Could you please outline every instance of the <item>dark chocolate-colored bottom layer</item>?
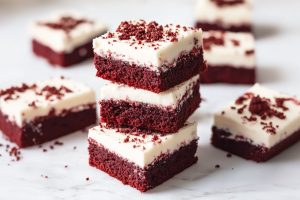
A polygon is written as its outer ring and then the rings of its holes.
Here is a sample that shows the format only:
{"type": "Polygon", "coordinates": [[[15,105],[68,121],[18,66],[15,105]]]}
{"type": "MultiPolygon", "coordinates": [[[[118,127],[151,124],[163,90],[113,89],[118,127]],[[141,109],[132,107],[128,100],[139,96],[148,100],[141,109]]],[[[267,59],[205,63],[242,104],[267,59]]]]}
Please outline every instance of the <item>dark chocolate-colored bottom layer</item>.
{"type": "Polygon", "coordinates": [[[258,162],[264,162],[270,159],[286,149],[298,141],[299,141],[300,137],[300,130],[298,131],[297,131],[287,138],[274,146],[271,148],[267,148],[262,146],[258,146],[254,145],[249,142],[245,141],[238,141],[231,139],[226,138],[232,134],[216,127],[213,127],[212,130],[213,134],[212,137],[211,142],[214,146],[223,150],[237,155],[248,160],[252,160],[258,162]]]}
{"type": "Polygon", "coordinates": [[[32,40],[32,48],[34,53],[38,56],[45,58],[50,64],[59,66],[66,67],[79,63],[85,60],[93,57],[93,53],[92,42],[82,45],[76,48],[71,52],[70,53],[60,52],[56,52],[50,48],[42,44],[35,40],[32,40]]]}
{"type": "Polygon", "coordinates": [[[234,25],[230,26],[226,26],[226,27],[221,25],[217,23],[210,23],[200,22],[196,22],[196,28],[200,28],[204,31],[213,31],[211,30],[222,31],[239,32],[252,32],[252,28],[251,25],[247,24],[242,24],[238,26],[234,25]]]}
{"type": "Polygon", "coordinates": [[[199,83],[194,89],[192,96],[185,100],[181,106],[177,109],[173,110],[169,110],[164,108],[152,105],[135,102],[124,101],[104,100],[100,101],[100,105],[101,121],[105,123],[110,127],[133,127],[155,131],[163,133],[173,133],[178,131],[184,124],[190,115],[198,108],[201,101],[199,90],[199,83]]]}
{"type": "Polygon", "coordinates": [[[126,160],[111,152],[93,140],[89,138],[89,164],[105,172],[111,176],[118,179],[124,184],[129,185],[143,192],[153,188],[161,184],[198,161],[195,155],[197,148],[197,140],[195,140],[185,146],[183,146],[178,150],[172,154],[164,155],[160,160],[156,161],[145,169],[139,167],[133,163],[126,160]]]}
{"type": "Polygon", "coordinates": [[[256,77],[255,70],[254,68],[250,69],[241,67],[237,68],[232,66],[228,66],[222,65],[224,66],[208,66],[208,67],[207,71],[203,72],[200,79],[201,83],[219,83],[240,84],[254,84],[256,81],[256,77]]]}
{"type": "Polygon", "coordinates": [[[106,58],[95,54],[94,58],[94,62],[97,70],[97,76],[114,82],[126,84],[126,85],[147,90],[158,93],[166,90],[185,81],[198,74],[206,68],[203,59],[203,54],[202,49],[193,49],[190,53],[186,55],[182,55],[176,62],[175,67],[171,66],[170,69],[165,72],[159,72],[153,71],[145,67],[132,64],[119,60],[115,60],[110,57],[106,58]]]}
{"type": "Polygon", "coordinates": [[[1,111],[0,113],[0,130],[7,136],[9,140],[17,144],[21,148],[43,143],[79,130],[80,130],[96,123],[97,119],[96,114],[96,110],[95,105],[89,105],[89,108],[76,112],[70,112],[66,111],[63,115],[56,115],[50,114],[44,117],[39,117],[28,123],[27,123],[21,128],[13,122],[8,119],[1,111]]]}

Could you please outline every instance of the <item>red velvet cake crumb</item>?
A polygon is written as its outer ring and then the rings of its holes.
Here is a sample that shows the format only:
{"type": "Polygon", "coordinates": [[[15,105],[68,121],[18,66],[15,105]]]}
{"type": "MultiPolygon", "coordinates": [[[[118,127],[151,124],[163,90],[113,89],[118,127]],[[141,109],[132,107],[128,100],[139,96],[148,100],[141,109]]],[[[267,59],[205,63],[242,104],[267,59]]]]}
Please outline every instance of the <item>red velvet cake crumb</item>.
{"type": "Polygon", "coordinates": [[[153,188],[161,184],[190,166],[197,162],[197,158],[195,155],[197,148],[197,139],[188,144],[182,147],[178,150],[170,154],[164,155],[159,159],[155,161],[150,165],[145,168],[142,168],[110,151],[101,145],[100,145],[95,141],[89,138],[89,164],[105,172],[111,176],[123,182],[123,184],[129,185],[143,192],[153,188]]]}
{"type": "Polygon", "coordinates": [[[252,28],[250,24],[232,25],[228,27],[225,27],[221,25],[221,24],[217,22],[213,23],[197,22],[195,26],[195,27],[200,28],[204,31],[216,30],[221,31],[239,32],[252,32],[252,28]]]}
{"type": "Polygon", "coordinates": [[[107,80],[128,85],[129,86],[143,89],[158,93],[164,91],[173,87],[185,81],[198,74],[202,71],[206,69],[203,59],[203,53],[202,49],[193,49],[189,54],[180,56],[174,64],[175,66],[168,70],[164,72],[158,73],[142,66],[137,66],[134,64],[130,64],[127,62],[122,61],[111,58],[102,57],[96,54],[95,55],[94,60],[95,66],[97,70],[97,76],[107,80]]]}
{"type": "Polygon", "coordinates": [[[122,101],[104,100],[100,101],[100,106],[101,122],[105,123],[110,127],[135,127],[141,129],[146,129],[163,133],[173,133],[178,131],[184,124],[190,115],[198,108],[201,101],[199,90],[199,85],[197,84],[193,89],[193,95],[183,102],[180,108],[178,108],[175,110],[169,110],[156,106],[135,102],[122,101]]]}
{"type": "Polygon", "coordinates": [[[230,1],[226,0],[209,0],[213,2],[218,6],[220,7],[233,6],[234,6],[245,3],[245,0],[228,0],[230,1]]]}
{"type": "Polygon", "coordinates": [[[79,63],[87,59],[92,58],[94,54],[93,53],[92,42],[89,42],[80,46],[76,48],[71,52],[69,53],[61,52],[57,52],[53,50],[47,46],[44,45],[35,40],[32,40],[32,48],[34,53],[38,56],[45,58],[50,64],[59,66],[66,67],[79,63]]]}
{"type": "MultiPolygon", "coordinates": [[[[42,117],[38,117],[30,122],[26,123],[21,127],[20,127],[13,122],[8,120],[7,116],[0,111],[0,128],[3,133],[9,138],[9,140],[15,143],[20,147],[25,147],[43,143],[51,140],[65,135],[81,129],[95,123],[97,118],[94,104],[90,104],[88,108],[84,110],[76,112],[69,112],[65,111],[62,115],[55,115],[51,110],[48,116],[42,117]]],[[[62,143],[57,141],[55,144],[59,145],[62,143]]]]}
{"type": "Polygon", "coordinates": [[[253,160],[257,162],[264,162],[279,154],[281,152],[300,140],[300,130],[297,131],[279,143],[274,146],[270,148],[267,148],[263,146],[253,145],[251,142],[243,140],[233,140],[228,138],[226,138],[232,134],[216,127],[212,128],[213,133],[212,140],[211,138],[211,143],[216,147],[234,154],[249,160],[253,160]]]}
{"type": "Polygon", "coordinates": [[[220,83],[239,84],[254,84],[256,79],[256,76],[255,69],[250,69],[245,67],[235,68],[229,65],[215,66],[210,65],[207,69],[206,71],[201,73],[201,80],[200,78],[201,83],[208,83],[206,84],[213,83],[220,83]]]}

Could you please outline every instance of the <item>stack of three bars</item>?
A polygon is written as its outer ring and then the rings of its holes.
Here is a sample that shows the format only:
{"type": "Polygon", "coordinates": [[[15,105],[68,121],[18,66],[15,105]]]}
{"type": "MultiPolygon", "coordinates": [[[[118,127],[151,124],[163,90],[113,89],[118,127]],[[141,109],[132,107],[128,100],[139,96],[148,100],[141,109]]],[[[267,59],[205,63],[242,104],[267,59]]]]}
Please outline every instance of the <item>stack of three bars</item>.
{"type": "Polygon", "coordinates": [[[170,24],[163,26],[159,25],[155,22],[148,23],[142,20],[122,22],[114,33],[109,33],[94,39],[95,64],[97,71],[97,76],[110,81],[102,88],[100,104],[101,120],[100,125],[89,130],[89,164],[97,168],[143,192],[155,187],[196,162],[197,138],[196,123],[187,122],[188,117],[198,108],[201,100],[199,90],[200,79],[199,74],[204,68],[202,45],[202,30],[170,24]]]}

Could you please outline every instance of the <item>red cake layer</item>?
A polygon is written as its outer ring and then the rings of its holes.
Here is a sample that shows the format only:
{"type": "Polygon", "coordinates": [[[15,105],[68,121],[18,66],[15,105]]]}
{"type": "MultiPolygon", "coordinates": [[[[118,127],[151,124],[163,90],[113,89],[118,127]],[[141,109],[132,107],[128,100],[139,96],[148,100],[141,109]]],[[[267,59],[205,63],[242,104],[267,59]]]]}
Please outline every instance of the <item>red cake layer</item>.
{"type": "Polygon", "coordinates": [[[155,162],[146,168],[143,169],[131,162],[111,152],[95,141],[89,138],[89,164],[105,172],[111,176],[123,182],[123,184],[129,185],[143,192],[153,188],[161,184],[190,166],[198,161],[195,155],[197,148],[197,140],[193,141],[187,145],[182,147],[174,153],[166,155],[162,155],[159,160],[155,162]]]}
{"type": "Polygon", "coordinates": [[[127,62],[99,56],[100,55],[95,54],[94,61],[97,71],[97,76],[114,82],[126,84],[126,85],[147,90],[158,93],[166,90],[185,81],[198,74],[206,68],[203,59],[203,54],[202,49],[195,49],[195,50],[186,55],[179,57],[176,62],[176,66],[172,67],[165,72],[158,73],[153,71],[146,67],[134,65],[127,62]]]}
{"type": "Polygon", "coordinates": [[[38,117],[33,120],[29,123],[27,123],[21,128],[13,122],[8,119],[7,116],[0,112],[0,130],[7,136],[9,140],[15,143],[20,147],[26,147],[46,142],[84,128],[96,123],[97,120],[95,108],[95,105],[89,105],[89,108],[81,111],[75,112],[71,112],[65,111],[63,115],[54,115],[50,113],[48,116],[38,117]]]}
{"type": "Polygon", "coordinates": [[[63,67],[67,67],[93,57],[93,55],[92,42],[82,45],[76,48],[71,52],[69,53],[61,52],[57,52],[33,39],[32,42],[32,47],[33,51],[36,55],[44,58],[47,59],[50,64],[54,65],[58,65],[63,67]]]}
{"type": "Polygon", "coordinates": [[[239,32],[252,32],[252,28],[251,25],[246,24],[242,24],[238,26],[234,26],[234,25],[227,27],[225,27],[219,24],[215,23],[211,23],[197,22],[195,26],[197,27],[195,28],[200,28],[204,31],[208,31],[215,30],[222,31],[239,32]]]}
{"type": "Polygon", "coordinates": [[[199,90],[199,84],[197,84],[194,89],[192,96],[185,100],[180,108],[173,110],[169,110],[165,108],[152,105],[135,102],[123,101],[106,100],[100,101],[100,105],[101,121],[107,124],[107,126],[114,127],[136,127],[142,129],[148,129],[164,133],[170,133],[177,132],[184,124],[190,115],[198,108],[201,101],[199,90]]]}
{"type": "Polygon", "coordinates": [[[255,69],[251,69],[240,67],[242,68],[236,68],[232,66],[208,66],[207,70],[201,74],[201,80],[200,78],[201,83],[220,83],[241,84],[254,84],[256,81],[255,69]]]}
{"type": "Polygon", "coordinates": [[[213,133],[211,141],[214,146],[228,152],[235,154],[248,160],[253,160],[257,162],[264,162],[279,154],[281,152],[300,140],[300,130],[297,131],[287,138],[282,141],[271,148],[267,148],[262,146],[257,146],[245,141],[236,141],[231,139],[225,138],[231,135],[232,134],[216,127],[213,127],[212,130],[213,133]]]}

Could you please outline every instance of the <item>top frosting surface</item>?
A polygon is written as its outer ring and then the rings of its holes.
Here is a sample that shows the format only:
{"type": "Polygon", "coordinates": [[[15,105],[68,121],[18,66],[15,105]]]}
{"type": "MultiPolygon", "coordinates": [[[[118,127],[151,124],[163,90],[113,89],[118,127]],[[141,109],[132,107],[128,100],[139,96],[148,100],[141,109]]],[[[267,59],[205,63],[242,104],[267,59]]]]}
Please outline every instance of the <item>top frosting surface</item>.
{"type": "Polygon", "coordinates": [[[143,20],[138,20],[134,21],[125,21],[121,23],[115,32],[109,32],[95,39],[93,43],[95,53],[102,56],[129,62],[144,66],[153,67],[153,69],[161,66],[165,64],[170,64],[176,60],[180,55],[188,53],[193,49],[202,47],[202,30],[189,27],[172,24],[160,25],[154,21],[150,22],[147,22],[143,20]]]}
{"type": "Polygon", "coordinates": [[[203,34],[203,42],[204,56],[208,64],[213,66],[226,65],[237,67],[251,68],[255,67],[256,60],[255,57],[255,41],[253,35],[250,33],[236,33],[230,32],[212,31],[208,31],[203,34]]]}
{"type": "Polygon", "coordinates": [[[201,22],[222,24],[224,26],[229,26],[236,25],[234,26],[243,25],[251,25],[252,0],[198,0],[196,8],[196,20],[201,22]]]}
{"type": "Polygon", "coordinates": [[[269,148],[276,144],[300,129],[300,101],[294,97],[283,94],[263,87],[258,84],[256,84],[242,96],[238,98],[235,102],[215,114],[215,126],[221,128],[230,132],[235,139],[246,139],[257,145],[262,145],[269,148]]]}
{"type": "Polygon", "coordinates": [[[85,44],[92,41],[92,39],[106,32],[107,28],[106,25],[101,22],[91,19],[87,18],[79,13],[72,11],[66,11],[62,12],[58,12],[43,20],[39,20],[31,26],[31,34],[32,38],[45,45],[49,47],[53,50],[59,52],[70,52],[77,47],[85,44]]]}
{"type": "Polygon", "coordinates": [[[78,106],[83,106],[89,104],[93,104],[96,102],[95,98],[95,94],[93,90],[89,87],[83,84],[69,79],[61,78],[57,78],[30,84],[24,84],[17,86],[11,87],[0,91],[0,109],[3,114],[7,116],[10,120],[14,122],[21,127],[23,123],[31,120],[36,117],[48,115],[52,111],[58,114],[64,110],[73,109],[73,108],[80,109],[78,106]]]}

